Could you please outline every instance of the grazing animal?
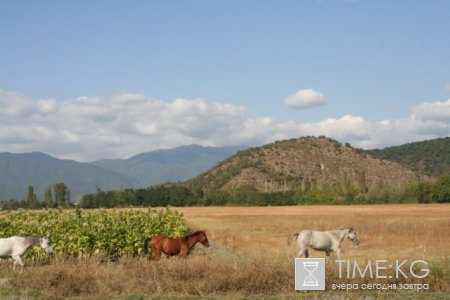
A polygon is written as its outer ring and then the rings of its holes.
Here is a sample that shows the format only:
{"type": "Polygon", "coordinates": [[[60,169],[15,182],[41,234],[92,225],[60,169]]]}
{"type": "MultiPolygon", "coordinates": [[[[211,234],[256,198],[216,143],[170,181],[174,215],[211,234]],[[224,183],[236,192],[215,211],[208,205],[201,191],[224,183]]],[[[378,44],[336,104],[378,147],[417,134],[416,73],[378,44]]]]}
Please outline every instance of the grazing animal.
{"type": "Polygon", "coordinates": [[[297,255],[299,257],[304,254],[305,258],[309,257],[308,248],[320,251],[325,251],[328,258],[333,250],[340,259],[340,250],[341,244],[345,238],[350,239],[354,244],[359,245],[360,242],[355,231],[351,228],[338,229],[329,231],[305,230],[301,231],[293,234],[289,236],[288,240],[288,244],[295,240],[296,240],[299,246],[299,251],[297,255]]]}
{"type": "Polygon", "coordinates": [[[39,244],[41,248],[45,250],[49,255],[53,254],[53,251],[50,239],[46,236],[28,236],[26,237],[16,236],[5,238],[0,238],[0,257],[12,257],[14,260],[13,269],[15,270],[17,264],[21,265],[21,271],[23,271],[24,265],[21,256],[31,247],[39,244]]]}
{"type": "Polygon", "coordinates": [[[151,258],[158,260],[161,256],[161,253],[164,253],[168,255],[177,255],[181,257],[186,257],[197,242],[199,242],[205,246],[205,247],[209,247],[210,245],[206,235],[205,231],[197,231],[184,237],[178,238],[164,237],[166,236],[158,235],[144,239],[144,253],[148,255],[148,245],[149,243],[152,251],[151,258]]]}

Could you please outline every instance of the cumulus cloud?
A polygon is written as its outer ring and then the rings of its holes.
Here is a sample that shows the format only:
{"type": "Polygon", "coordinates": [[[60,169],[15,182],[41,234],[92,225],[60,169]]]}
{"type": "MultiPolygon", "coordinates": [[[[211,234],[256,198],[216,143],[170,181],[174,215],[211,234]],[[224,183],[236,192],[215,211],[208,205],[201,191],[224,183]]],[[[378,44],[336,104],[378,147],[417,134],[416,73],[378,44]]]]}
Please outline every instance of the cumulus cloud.
{"type": "Polygon", "coordinates": [[[105,158],[124,158],[143,152],[163,148],[169,148],[190,144],[198,144],[206,146],[251,145],[258,145],[278,140],[310,135],[323,135],[363,148],[376,148],[433,138],[448,136],[450,132],[450,101],[423,103],[412,108],[412,113],[408,118],[393,120],[370,121],[361,116],[347,115],[336,118],[330,118],[316,122],[278,121],[268,116],[254,116],[242,106],[216,102],[205,99],[185,99],[181,98],[170,101],[162,101],[138,94],[124,93],[105,98],[97,97],[81,97],[67,101],[59,101],[52,99],[36,99],[14,92],[0,91],[0,151],[18,152],[41,151],[62,158],[67,158],[83,161],[89,161],[105,158]]]}
{"type": "Polygon", "coordinates": [[[125,93],[105,99],[98,97],[81,97],[67,101],[56,101],[52,99],[35,99],[13,92],[0,91],[0,104],[4,109],[0,110],[0,151],[20,152],[41,151],[60,157],[86,161],[103,158],[126,157],[145,151],[174,147],[186,144],[199,144],[211,146],[221,146],[245,143],[254,139],[258,130],[269,126],[267,118],[251,118],[243,106],[214,102],[204,99],[178,99],[168,102],[153,99],[142,95],[125,93]]]}
{"type": "Polygon", "coordinates": [[[429,120],[442,121],[450,122],[450,98],[445,102],[440,102],[438,101],[430,103],[428,102],[423,103],[414,107],[413,107],[412,111],[415,117],[419,119],[425,120],[429,120]]]}
{"type": "Polygon", "coordinates": [[[319,92],[312,89],[301,89],[295,93],[290,95],[286,98],[284,103],[288,106],[293,108],[300,109],[308,108],[318,106],[325,104],[325,96],[319,92]]]}

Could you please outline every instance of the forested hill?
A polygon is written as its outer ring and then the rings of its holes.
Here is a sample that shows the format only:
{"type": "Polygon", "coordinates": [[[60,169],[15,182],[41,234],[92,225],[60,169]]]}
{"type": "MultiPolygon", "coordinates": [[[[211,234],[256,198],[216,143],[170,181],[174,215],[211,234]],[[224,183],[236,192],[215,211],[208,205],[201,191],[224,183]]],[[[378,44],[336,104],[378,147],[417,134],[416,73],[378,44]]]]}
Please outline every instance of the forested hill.
{"type": "Polygon", "coordinates": [[[370,150],[366,152],[376,157],[389,160],[394,161],[417,172],[425,174],[430,176],[437,177],[444,174],[450,174],[450,137],[441,138],[419,142],[417,142],[381,149],[370,150]]]}

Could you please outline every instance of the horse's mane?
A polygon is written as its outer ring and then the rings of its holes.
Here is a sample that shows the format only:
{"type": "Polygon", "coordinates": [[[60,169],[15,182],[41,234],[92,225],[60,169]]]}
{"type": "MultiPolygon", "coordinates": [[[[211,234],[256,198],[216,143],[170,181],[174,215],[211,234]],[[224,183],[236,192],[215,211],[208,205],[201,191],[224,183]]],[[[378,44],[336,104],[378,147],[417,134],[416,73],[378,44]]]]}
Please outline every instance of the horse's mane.
{"type": "Polygon", "coordinates": [[[204,231],[202,230],[198,230],[200,231],[196,231],[187,235],[186,237],[189,237],[198,235],[204,233],[204,231]]]}

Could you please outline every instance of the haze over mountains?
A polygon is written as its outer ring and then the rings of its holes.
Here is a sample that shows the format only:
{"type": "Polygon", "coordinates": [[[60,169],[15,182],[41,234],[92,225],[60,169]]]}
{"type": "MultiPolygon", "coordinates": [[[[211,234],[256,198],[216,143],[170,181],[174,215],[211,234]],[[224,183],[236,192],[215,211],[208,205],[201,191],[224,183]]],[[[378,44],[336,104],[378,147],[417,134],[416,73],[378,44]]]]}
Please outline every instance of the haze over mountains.
{"type": "Polygon", "coordinates": [[[127,159],[110,159],[97,161],[89,163],[82,163],[71,160],[61,160],[40,152],[36,152],[20,154],[0,153],[0,200],[17,199],[25,198],[28,186],[32,185],[38,197],[42,200],[47,187],[63,181],[70,190],[72,201],[76,201],[84,194],[95,192],[97,187],[103,190],[108,190],[133,187],[145,187],[170,181],[177,181],[186,180],[207,170],[220,161],[230,156],[245,147],[241,146],[217,148],[213,147],[203,147],[195,145],[190,145],[167,150],[158,150],[139,154],[127,159]]]}
{"type": "Polygon", "coordinates": [[[88,191],[95,191],[97,186],[106,189],[110,189],[136,185],[139,183],[132,178],[125,175],[102,168],[89,163],[81,163],[71,160],[61,160],[40,152],[34,152],[21,154],[0,153],[0,200],[17,199],[25,199],[28,186],[32,185],[37,196],[42,200],[46,189],[49,185],[53,185],[60,182],[64,183],[69,187],[71,194],[71,199],[76,199],[88,191]]]}
{"type": "Polygon", "coordinates": [[[187,180],[209,169],[222,160],[227,158],[242,149],[246,148],[245,146],[225,147],[204,147],[197,145],[189,145],[170,149],[153,151],[136,155],[127,159],[109,159],[96,161],[91,164],[128,176],[138,181],[141,186],[146,187],[157,184],[187,180]]]}

